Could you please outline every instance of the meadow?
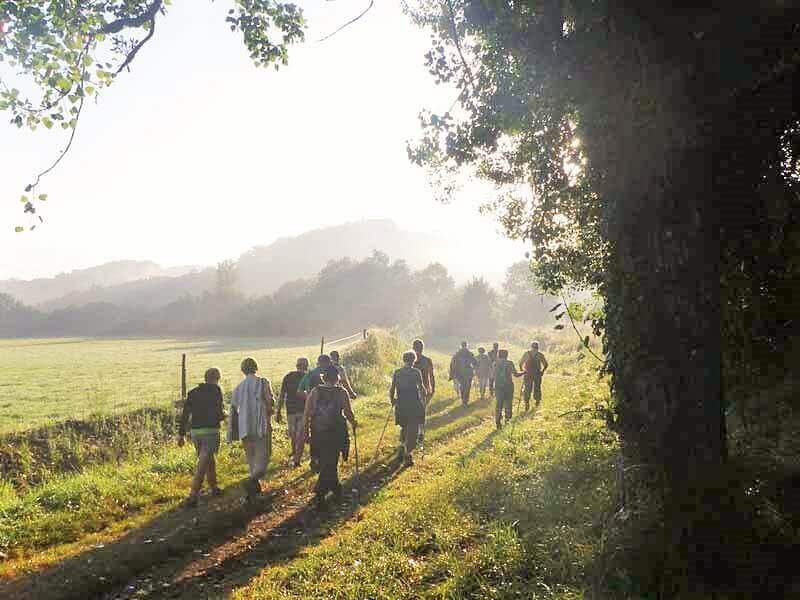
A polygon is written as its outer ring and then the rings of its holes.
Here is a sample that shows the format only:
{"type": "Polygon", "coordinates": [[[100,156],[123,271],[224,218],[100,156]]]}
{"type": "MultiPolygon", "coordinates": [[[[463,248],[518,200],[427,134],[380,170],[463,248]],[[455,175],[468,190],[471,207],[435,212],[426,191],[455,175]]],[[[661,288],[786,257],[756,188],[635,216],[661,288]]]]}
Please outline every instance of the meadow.
{"type": "Polygon", "coordinates": [[[227,338],[214,340],[140,339],[42,339],[0,340],[0,433],[32,428],[68,419],[86,419],[93,415],[119,414],[143,407],[168,407],[181,398],[181,354],[187,354],[187,382],[190,387],[200,381],[206,368],[216,365],[223,373],[221,385],[226,393],[240,380],[239,365],[244,356],[252,355],[258,360],[264,375],[277,382],[299,356],[315,357],[319,351],[319,339],[243,339],[227,338]]]}
{"type": "MultiPolygon", "coordinates": [[[[377,454],[376,450],[387,415],[386,380],[405,344],[383,332],[344,351],[361,393],[353,405],[359,420],[360,473],[356,480],[354,456],[341,469],[349,491],[343,503],[319,514],[309,508],[313,478],[305,464],[298,470],[290,467],[284,427],[276,425],[274,450],[263,503],[253,508],[242,504],[239,482],[246,472],[240,446],[224,444],[219,458],[224,497],[204,499],[195,513],[181,508],[193,466],[193,452],[163,439],[114,460],[84,465],[74,472],[54,473],[26,488],[0,484],[0,596],[14,598],[162,597],[321,598],[577,598],[597,580],[603,525],[613,500],[615,441],[591,412],[579,412],[606,398],[608,389],[573,351],[551,352],[551,369],[544,385],[545,400],[539,410],[517,415],[511,426],[495,431],[492,402],[476,400],[462,407],[445,375],[453,339],[430,344],[440,386],[428,419],[425,454],[412,469],[401,469],[394,459],[397,433],[392,421],[377,454]]],[[[276,383],[298,354],[314,355],[318,348],[297,343],[275,349],[252,341],[240,346],[130,340],[74,342],[73,353],[103,357],[116,346],[125,346],[131,362],[139,351],[139,369],[169,376],[148,353],[180,355],[184,348],[195,348],[191,382],[200,375],[207,359],[224,370],[230,386],[242,355],[253,354],[276,383]]]]}

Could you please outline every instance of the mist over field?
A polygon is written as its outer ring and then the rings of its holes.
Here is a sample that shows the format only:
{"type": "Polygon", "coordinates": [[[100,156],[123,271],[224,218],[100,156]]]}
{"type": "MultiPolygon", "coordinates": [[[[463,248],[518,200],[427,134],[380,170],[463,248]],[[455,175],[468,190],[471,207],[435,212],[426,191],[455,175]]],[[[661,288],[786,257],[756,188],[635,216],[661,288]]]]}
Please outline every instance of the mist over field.
{"type": "Polygon", "coordinates": [[[688,3],[539,0],[80,0],[0,0],[0,599],[36,600],[232,599],[237,600],[764,600],[800,598],[800,370],[800,4],[789,2],[688,3]]]}

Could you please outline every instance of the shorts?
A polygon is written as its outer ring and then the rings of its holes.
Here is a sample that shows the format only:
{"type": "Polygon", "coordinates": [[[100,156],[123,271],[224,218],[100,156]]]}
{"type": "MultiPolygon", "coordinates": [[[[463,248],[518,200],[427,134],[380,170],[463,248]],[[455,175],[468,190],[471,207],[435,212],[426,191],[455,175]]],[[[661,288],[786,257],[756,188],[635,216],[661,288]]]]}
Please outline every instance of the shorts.
{"type": "Polygon", "coordinates": [[[303,424],[303,413],[298,413],[294,414],[287,414],[286,419],[288,437],[292,440],[297,439],[298,435],[301,433],[303,424]]]}
{"type": "Polygon", "coordinates": [[[191,436],[193,442],[198,456],[203,453],[209,454],[213,455],[217,453],[220,447],[220,434],[218,431],[214,433],[193,433],[191,436]]]}

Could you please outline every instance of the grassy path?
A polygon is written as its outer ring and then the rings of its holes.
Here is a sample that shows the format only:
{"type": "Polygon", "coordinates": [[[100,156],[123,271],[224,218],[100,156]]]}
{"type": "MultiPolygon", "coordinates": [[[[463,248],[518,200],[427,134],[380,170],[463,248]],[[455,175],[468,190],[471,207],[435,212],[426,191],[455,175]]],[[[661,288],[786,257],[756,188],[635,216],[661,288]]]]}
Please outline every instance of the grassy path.
{"type": "MultiPolygon", "coordinates": [[[[433,404],[426,435],[426,458],[405,471],[392,458],[398,430],[390,423],[379,459],[373,461],[375,447],[386,416],[387,401],[382,397],[359,398],[355,406],[360,421],[359,442],[362,465],[359,504],[351,494],[340,504],[320,513],[309,508],[314,478],[305,467],[296,470],[286,466],[287,444],[277,444],[265,497],[254,507],[243,505],[237,480],[242,474],[241,458],[235,447],[224,461],[239,465],[226,475],[224,497],[203,502],[198,511],[187,511],[175,506],[180,493],[189,485],[187,472],[169,479],[174,492],[167,501],[153,503],[99,533],[88,533],[74,542],[19,556],[0,569],[0,598],[213,598],[235,596],[246,598],[410,598],[515,597],[535,579],[541,579],[541,597],[577,597],[597,550],[599,516],[610,495],[605,469],[613,447],[596,421],[580,416],[562,418],[557,415],[584,405],[602,389],[586,375],[554,372],[545,384],[545,403],[540,412],[519,416],[513,426],[495,433],[492,408],[487,400],[461,407],[445,380],[433,404]],[[550,565],[543,571],[527,564],[532,552],[548,554],[539,566],[550,565]],[[497,574],[505,574],[513,588],[498,587],[497,574]]],[[[354,487],[352,450],[350,460],[341,471],[348,490],[354,487]]],[[[275,431],[277,442],[284,432],[275,431]]]]}

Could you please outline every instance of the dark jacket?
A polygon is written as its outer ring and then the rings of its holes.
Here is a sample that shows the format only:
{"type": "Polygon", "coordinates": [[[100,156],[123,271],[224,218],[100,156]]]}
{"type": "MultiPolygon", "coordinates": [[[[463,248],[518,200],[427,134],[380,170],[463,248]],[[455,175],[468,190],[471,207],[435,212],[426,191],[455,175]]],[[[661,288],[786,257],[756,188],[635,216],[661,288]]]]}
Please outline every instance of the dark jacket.
{"type": "Polygon", "coordinates": [[[225,418],[223,407],[223,397],[220,387],[215,384],[202,383],[189,392],[181,416],[179,426],[179,435],[185,435],[190,421],[191,421],[191,428],[218,428],[220,424],[225,418]]]}
{"type": "Polygon", "coordinates": [[[395,405],[395,421],[397,425],[405,426],[410,423],[424,423],[425,418],[424,387],[420,371],[412,367],[403,367],[394,372],[390,391],[390,395],[395,405]]]}
{"type": "Polygon", "coordinates": [[[292,414],[303,413],[305,405],[305,398],[304,394],[298,391],[299,385],[305,373],[301,371],[292,371],[285,376],[282,383],[279,400],[285,401],[286,411],[287,415],[292,414]]]}

